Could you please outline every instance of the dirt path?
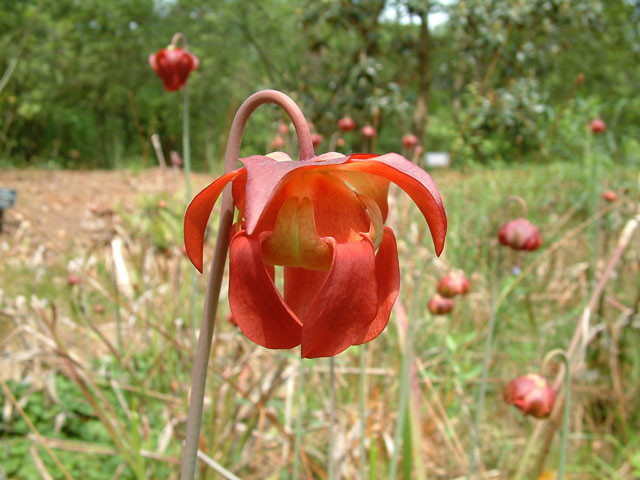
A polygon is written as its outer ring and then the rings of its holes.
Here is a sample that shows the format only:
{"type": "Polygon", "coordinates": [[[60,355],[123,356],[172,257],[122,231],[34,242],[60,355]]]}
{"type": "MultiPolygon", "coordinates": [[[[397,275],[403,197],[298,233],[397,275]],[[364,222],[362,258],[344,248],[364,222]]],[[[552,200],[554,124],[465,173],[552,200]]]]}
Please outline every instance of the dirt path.
{"type": "MultiPolygon", "coordinates": [[[[5,211],[4,231],[0,236],[0,244],[5,239],[24,240],[33,245],[44,245],[50,251],[64,252],[74,245],[91,243],[110,237],[114,210],[132,211],[135,207],[136,201],[141,195],[167,193],[172,197],[185,187],[181,173],[168,171],[164,176],[160,169],[156,168],[136,173],[121,170],[117,171],[17,170],[0,170],[0,187],[16,189],[18,193],[15,207],[5,211]]],[[[206,175],[193,175],[195,193],[212,179],[206,175]]],[[[15,241],[8,243],[15,245],[15,241]]]]}

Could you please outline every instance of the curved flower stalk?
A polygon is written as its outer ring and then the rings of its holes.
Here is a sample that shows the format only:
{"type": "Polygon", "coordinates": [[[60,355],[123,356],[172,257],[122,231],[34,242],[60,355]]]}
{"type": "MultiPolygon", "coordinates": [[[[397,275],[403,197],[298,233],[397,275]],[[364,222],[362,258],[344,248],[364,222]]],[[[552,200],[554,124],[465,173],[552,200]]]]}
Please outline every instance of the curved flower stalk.
{"type": "Polygon", "coordinates": [[[186,37],[181,33],[176,33],[173,37],[170,45],[149,56],[149,63],[151,67],[163,81],[164,88],[170,92],[177,91],[185,85],[190,73],[198,67],[199,63],[199,59],[194,55],[188,51],[187,46],[186,37]],[[177,47],[177,41],[182,39],[184,48],[177,47]]]}
{"type": "Polygon", "coordinates": [[[239,327],[250,340],[267,348],[284,349],[302,345],[301,356],[311,358],[337,355],[350,346],[369,342],[385,329],[398,292],[400,279],[395,234],[383,224],[388,214],[387,194],[389,182],[393,181],[408,193],[422,212],[430,228],[437,255],[442,251],[446,230],[446,218],[439,191],[427,173],[397,154],[345,156],[335,152],[296,162],[280,152],[273,157],[255,156],[241,159],[245,166],[221,176],[193,199],[185,215],[185,245],[187,254],[198,270],[202,270],[203,240],[209,216],[219,195],[228,183],[232,183],[233,196],[239,212],[230,242],[229,300],[232,314],[239,327]],[[274,266],[284,266],[284,295],[277,290],[274,280],[274,266]]]}

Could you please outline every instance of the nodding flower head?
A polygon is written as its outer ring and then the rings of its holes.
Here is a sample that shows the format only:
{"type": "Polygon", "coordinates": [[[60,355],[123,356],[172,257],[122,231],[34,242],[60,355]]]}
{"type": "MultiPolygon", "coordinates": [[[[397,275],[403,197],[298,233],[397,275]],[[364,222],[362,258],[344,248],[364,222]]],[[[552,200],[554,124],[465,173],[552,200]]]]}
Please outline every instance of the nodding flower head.
{"type": "Polygon", "coordinates": [[[191,72],[197,68],[199,64],[198,58],[186,49],[180,48],[172,44],[149,56],[149,63],[151,67],[163,81],[164,88],[168,91],[172,92],[178,90],[184,86],[191,72]]]}
{"type": "Polygon", "coordinates": [[[604,121],[599,118],[595,118],[590,122],[589,127],[592,133],[604,133],[606,130],[606,125],[604,121]]]}
{"type": "Polygon", "coordinates": [[[367,126],[362,127],[361,132],[362,135],[367,138],[372,138],[376,136],[377,132],[375,128],[370,125],[365,125],[367,126]]]}
{"type": "Polygon", "coordinates": [[[393,153],[378,156],[365,154],[347,156],[333,152],[294,162],[281,152],[277,156],[254,156],[242,159],[243,167],[226,173],[198,194],[187,208],[184,224],[184,235],[187,254],[198,270],[202,271],[204,237],[210,213],[224,187],[231,183],[234,202],[239,212],[230,241],[229,300],[234,321],[249,339],[267,348],[282,349],[302,345],[302,356],[309,358],[336,355],[350,346],[371,341],[383,331],[398,293],[400,278],[396,238],[393,231],[384,224],[389,210],[387,199],[389,183],[394,182],[413,199],[428,223],[437,255],[442,251],[446,232],[446,218],[440,193],[429,175],[404,157],[393,153]],[[283,283],[282,293],[276,286],[275,267],[282,267],[283,283]]]}
{"type": "Polygon", "coordinates": [[[419,138],[412,134],[407,134],[402,137],[402,142],[405,148],[410,149],[411,149],[415,147],[419,144],[419,138]]]}
{"type": "Polygon", "coordinates": [[[522,250],[533,251],[538,249],[542,243],[542,239],[539,230],[531,222],[524,218],[519,218],[506,223],[502,226],[499,231],[498,237],[501,244],[509,247],[515,250],[522,250]]]}
{"type": "Polygon", "coordinates": [[[451,312],[454,306],[454,299],[444,297],[437,293],[432,296],[427,305],[428,309],[432,314],[437,315],[442,315],[447,314],[451,312]]]}
{"type": "Polygon", "coordinates": [[[511,404],[519,409],[526,415],[531,415],[537,418],[545,418],[550,415],[554,405],[556,397],[556,392],[545,378],[537,374],[528,374],[511,380],[503,392],[503,397],[506,403],[511,404]]]}
{"type": "Polygon", "coordinates": [[[462,272],[451,272],[442,277],[437,288],[439,294],[447,298],[451,298],[457,295],[463,295],[467,294],[470,288],[470,282],[462,272]]]}
{"type": "Polygon", "coordinates": [[[344,132],[348,132],[353,130],[356,128],[356,124],[353,119],[349,116],[348,115],[338,120],[338,127],[344,132]]]}
{"type": "Polygon", "coordinates": [[[608,190],[602,193],[602,198],[606,201],[611,203],[616,201],[618,198],[618,196],[616,192],[612,190],[608,190]]]}

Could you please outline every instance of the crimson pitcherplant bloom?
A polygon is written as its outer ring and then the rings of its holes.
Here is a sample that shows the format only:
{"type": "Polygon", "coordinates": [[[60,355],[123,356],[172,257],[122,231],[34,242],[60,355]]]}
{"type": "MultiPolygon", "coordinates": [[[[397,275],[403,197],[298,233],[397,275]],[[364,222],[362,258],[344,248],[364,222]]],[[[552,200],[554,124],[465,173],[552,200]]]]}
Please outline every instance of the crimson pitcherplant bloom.
{"type": "Polygon", "coordinates": [[[190,73],[198,67],[199,63],[198,58],[187,50],[177,47],[173,43],[167,47],[149,56],[149,63],[152,68],[162,80],[165,89],[171,92],[176,91],[184,86],[190,73]]]}
{"type": "Polygon", "coordinates": [[[230,239],[229,300],[234,321],[249,339],[267,348],[284,349],[301,345],[303,357],[310,358],[336,355],[350,346],[368,342],[380,334],[388,322],[391,310],[398,294],[400,278],[395,234],[384,223],[388,213],[387,194],[390,181],[396,183],[414,200],[429,225],[437,255],[443,250],[447,223],[440,193],[430,175],[403,157],[393,153],[382,155],[344,155],[332,152],[308,160],[292,161],[282,153],[273,156],[253,156],[241,160],[245,166],[221,176],[196,196],[186,210],[184,228],[186,251],[194,266],[202,272],[205,229],[212,209],[224,187],[231,182],[234,201],[239,213],[230,239]],[[284,266],[284,285],[282,295],[275,285],[275,266],[284,266]]]}
{"type": "Polygon", "coordinates": [[[506,403],[512,404],[518,408],[526,415],[531,415],[537,418],[545,418],[550,415],[554,405],[556,397],[556,392],[545,378],[537,374],[526,374],[510,381],[503,393],[503,397],[506,403]]]}

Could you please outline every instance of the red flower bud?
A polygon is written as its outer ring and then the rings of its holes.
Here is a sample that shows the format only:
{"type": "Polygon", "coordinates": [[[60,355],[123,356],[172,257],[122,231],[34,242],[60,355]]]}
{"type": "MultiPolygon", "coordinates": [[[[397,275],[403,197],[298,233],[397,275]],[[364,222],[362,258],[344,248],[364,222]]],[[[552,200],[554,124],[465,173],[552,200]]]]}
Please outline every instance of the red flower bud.
{"type": "Polygon", "coordinates": [[[170,92],[179,90],[185,84],[190,73],[198,67],[199,61],[197,57],[189,52],[172,45],[168,47],[160,50],[156,53],[149,56],[149,63],[151,67],[157,74],[162,79],[165,89],[170,92]]]}
{"type": "Polygon", "coordinates": [[[402,137],[402,142],[405,148],[410,149],[415,147],[419,142],[419,140],[415,135],[411,134],[407,134],[402,137]]]}
{"type": "Polygon", "coordinates": [[[80,279],[77,275],[73,274],[69,274],[67,280],[68,285],[72,286],[80,283],[80,279]]]}
{"type": "Polygon", "coordinates": [[[613,191],[612,190],[608,190],[608,191],[603,192],[602,197],[605,201],[610,202],[615,202],[618,198],[617,194],[613,191]]]}
{"type": "Polygon", "coordinates": [[[289,126],[285,123],[281,122],[278,127],[279,133],[282,135],[287,135],[289,132],[289,126]]]}
{"type": "Polygon", "coordinates": [[[341,137],[339,137],[336,141],[336,146],[339,147],[344,147],[345,143],[345,140],[341,137]]]}
{"type": "Polygon", "coordinates": [[[457,295],[463,295],[467,294],[470,288],[469,280],[465,276],[465,275],[459,272],[453,272],[444,276],[440,281],[437,289],[439,294],[447,298],[451,298],[457,295]]]}
{"type": "Polygon", "coordinates": [[[606,131],[606,123],[599,118],[596,118],[591,121],[589,125],[590,129],[592,133],[602,133],[606,131]]]}
{"type": "Polygon", "coordinates": [[[538,229],[525,218],[519,218],[505,224],[500,228],[498,237],[501,244],[510,247],[515,250],[524,250],[533,251],[539,248],[542,243],[541,236],[538,229]]]}
{"type": "Polygon", "coordinates": [[[342,131],[347,132],[348,132],[355,129],[356,128],[356,124],[351,117],[347,115],[339,120],[338,121],[338,126],[342,131]]]}
{"type": "Polygon", "coordinates": [[[284,140],[279,136],[276,136],[271,143],[271,148],[274,150],[280,150],[285,144],[284,140]]]}
{"type": "Polygon", "coordinates": [[[531,415],[537,418],[545,418],[549,416],[553,408],[556,397],[556,393],[547,380],[543,377],[537,374],[528,374],[511,380],[503,392],[503,397],[506,403],[512,404],[521,410],[526,415],[531,415]]]}
{"type": "Polygon", "coordinates": [[[362,127],[361,132],[362,135],[367,138],[372,138],[376,136],[377,132],[375,128],[369,125],[365,125],[367,126],[362,127]]]}
{"type": "Polygon", "coordinates": [[[314,147],[316,147],[321,144],[323,140],[323,136],[322,135],[318,133],[315,133],[311,135],[311,140],[314,147]]]}
{"type": "Polygon", "coordinates": [[[452,310],[454,305],[454,301],[450,298],[446,298],[436,293],[431,298],[428,303],[428,308],[431,313],[435,315],[443,315],[448,313],[452,310]]]}

